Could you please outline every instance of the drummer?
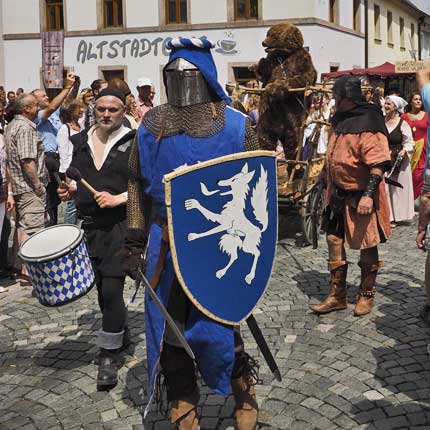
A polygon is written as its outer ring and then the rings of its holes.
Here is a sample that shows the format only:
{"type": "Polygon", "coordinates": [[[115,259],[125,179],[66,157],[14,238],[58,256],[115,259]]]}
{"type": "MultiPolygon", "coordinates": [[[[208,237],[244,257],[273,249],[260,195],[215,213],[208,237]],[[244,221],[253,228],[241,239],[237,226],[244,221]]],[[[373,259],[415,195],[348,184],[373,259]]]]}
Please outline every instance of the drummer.
{"type": "Polygon", "coordinates": [[[74,198],[78,212],[78,217],[83,220],[82,228],[84,229],[89,251],[96,277],[99,305],[103,315],[102,327],[98,334],[97,344],[100,348],[97,386],[98,390],[108,390],[117,384],[119,353],[130,344],[129,333],[126,327],[126,309],[123,297],[123,291],[125,276],[121,269],[118,254],[122,246],[126,230],[126,212],[129,152],[135,132],[121,124],[125,113],[125,98],[122,92],[115,89],[105,89],[98,94],[95,105],[97,123],[89,129],[73,136],[74,150],[71,167],[79,170],[83,178],[98,191],[94,196],[82,185],[71,182],[66,189],[59,189],[58,193],[62,201],[74,198]]]}

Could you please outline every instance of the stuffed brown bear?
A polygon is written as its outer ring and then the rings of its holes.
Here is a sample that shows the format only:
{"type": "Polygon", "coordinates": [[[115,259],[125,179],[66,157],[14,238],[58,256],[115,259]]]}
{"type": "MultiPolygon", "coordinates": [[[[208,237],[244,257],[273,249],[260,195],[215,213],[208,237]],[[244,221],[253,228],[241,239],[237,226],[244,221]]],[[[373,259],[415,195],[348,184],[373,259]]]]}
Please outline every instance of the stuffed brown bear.
{"type": "Polygon", "coordinates": [[[286,159],[295,159],[296,152],[300,144],[300,129],[305,118],[304,97],[303,92],[289,92],[289,88],[302,88],[308,85],[314,85],[317,77],[317,73],[313,65],[310,54],[303,47],[303,36],[297,27],[288,23],[282,23],[270,28],[262,45],[266,48],[267,56],[261,59],[255,69],[256,75],[266,88],[260,100],[259,111],[260,117],[258,127],[260,146],[264,149],[275,150],[278,140],[282,143],[286,159]]]}

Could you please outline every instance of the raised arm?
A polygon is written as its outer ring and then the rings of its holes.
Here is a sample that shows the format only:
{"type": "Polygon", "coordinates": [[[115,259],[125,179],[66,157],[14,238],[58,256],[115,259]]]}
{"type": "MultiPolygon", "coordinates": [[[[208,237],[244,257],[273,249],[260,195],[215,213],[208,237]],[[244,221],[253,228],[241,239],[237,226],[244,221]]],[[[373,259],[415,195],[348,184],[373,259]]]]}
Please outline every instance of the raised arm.
{"type": "Polygon", "coordinates": [[[46,120],[62,105],[75,83],[75,78],[74,74],[70,73],[67,76],[66,83],[63,90],[56,96],[42,112],[41,117],[42,120],[46,120]]]}
{"type": "Polygon", "coordinates": [[[419,90],[421,91],[424,85],[428,83],[430,83],[430,70],[421,70],[416,73],[416,79],[419,90]]]}

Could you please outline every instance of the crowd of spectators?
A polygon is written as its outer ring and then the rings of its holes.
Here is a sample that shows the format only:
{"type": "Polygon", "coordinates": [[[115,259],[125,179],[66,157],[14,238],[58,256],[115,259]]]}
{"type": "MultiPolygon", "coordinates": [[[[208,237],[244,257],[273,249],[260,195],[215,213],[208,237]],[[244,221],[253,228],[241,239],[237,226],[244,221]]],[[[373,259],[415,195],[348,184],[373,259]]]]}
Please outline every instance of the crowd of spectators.
{"type": "MultiPolygon", "coordinates": [[[[139,79],[135,86],[136,98],[125,81],[117,79],[107,82],[101,78],[93,81],[90,87],[82,89],[79,77],[70,72],[65,80],[64,87],[51,99],[44,89],[36,89],[26,92],[22,88],[7,92],[0,86],[0,229],[1,233],[0,254],[0,278],[18,277],[23,285],[29,284],[28,275],[16,256],[17,251],[22,243],[31,235],[48,226],[59,223],[58,209],[61,202],[58,196],[57,190],[72,160],[73,150],[72,136],[91,129],[96,123],[95,106],[95,98],[100,91],[107,87],[120,90],[124,95],[126,102],[126,113],[122,125],[131,129],[137,129],[144,115],[154,106],[153,101],[155,92],[151,79],[143,77],[139,79]],[[12,250],[8,247],[11,231],[14,231],[12,250]]],[[[66,223],[78,224],[79,220],[74,201],[64,203],[64,214],[60,219],[66,223]]],[[[7,288],[0,286],[0,293],[6,292],[7,288]]]]}
{"type": "MultiPolygon", "coordinates": [[[[13,254],[28,236],[44,227],[58,223],[58,209],[60,202],[57,192],[59,181],[64,177],[72,159],[73,149],[72,136],[95,125],[95,97],[105,88],[117,89],[123,93],[126,101],[126,112],[122,124],[131,129],[137,129],[143,117],[154,105],[155,88],[148,77],[138,78],[133,92],[125,81],[117,78],[107,82],[102,79],[94,80],[89,88],[80,88],[80,78],[70,73],[65,80],[64,88],[50,99],[44,89],[36,89],[26,93],[21,87],[14,91],[6,91],[0,86],[0,162],[2,186],[0,190],[0,227],[2,232],[0,268],[2,277],[11,269],[25,278],[26,274],[13,254]],[[8,260],[5,256],[10,230],[10,214],[13,214],[15,229],[15,246],[8,260]]],[[[403,187],[387,185],[390,207],[390,220],[393,227],[399,223],[410,222],[414,216],[423,184],[423,176],[426,160],[428,114],[424,111],[420,93],[414,92],[407,103],[402,97],[397,86],[391,86],[385,98],[383,87],[367,88],[363,93],[363,102],[378,104],[385,115],[393,167],[386,175],[403,187]]],[[[311,144],[315,146],[311,156],[322,157],[326,154],[330,129],[330,121],[334,113],[334,101],[329,94],[321,94],[308,100],[309,111],[303,137],[302,159],[308,159],[311,144]]],[[[246,87],[258,90],[246,92],[230,90],[233,107],[250,116],[253,127],[258,127],[259,83],[251,80],[246,87]]],[[[73,200],[65,204],[63,218],[66,223],[78,224],[78,215],[73,200]]]]}

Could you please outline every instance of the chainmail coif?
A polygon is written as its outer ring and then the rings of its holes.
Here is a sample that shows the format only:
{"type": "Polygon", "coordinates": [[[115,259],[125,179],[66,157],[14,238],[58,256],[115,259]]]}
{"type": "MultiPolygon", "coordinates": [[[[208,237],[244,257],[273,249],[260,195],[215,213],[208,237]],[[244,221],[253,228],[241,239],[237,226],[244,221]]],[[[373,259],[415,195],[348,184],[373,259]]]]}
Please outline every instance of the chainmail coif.
{"type": "Polygon", "coordinates": [[[182,107],[178,107],[168,104],[161,105],[149,111],[145,116],[142,121],[145,127],[156,137],[167,137],[183,133],[185,133],[193,137],[204,137],[213,135],[221,131],[224,127],[224,110],[226,106],[225,102],[220,102],[216,103],[205,103],[182,107]]]}
{"type": "MultiPolygon", "coordinates": [[[[183,107],[176,107],[169,104],[160,105],[150,110],[142,120],[142,124],[159,140],[165,137],[173,136],[178,134],[185,133],[193,137],[207,137],[219,133],[225,127],[225,110],[227,105],[223,100],[216,103],[206,103],[183,107]]],[[[145,229],[145,213],[147,217],[150,205],[143,191],[140,169],[137,139],[137,134],[132,146],[129,162],[129,177],[127,210],[128,228],[135,229],[145,229]]],[[[250,119],[246,118],[244,145],[245,151],[251,151],[260,149],[257,137],[251,125],[250,119]]]]}

